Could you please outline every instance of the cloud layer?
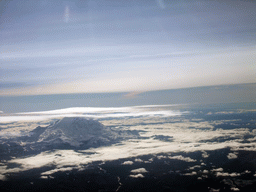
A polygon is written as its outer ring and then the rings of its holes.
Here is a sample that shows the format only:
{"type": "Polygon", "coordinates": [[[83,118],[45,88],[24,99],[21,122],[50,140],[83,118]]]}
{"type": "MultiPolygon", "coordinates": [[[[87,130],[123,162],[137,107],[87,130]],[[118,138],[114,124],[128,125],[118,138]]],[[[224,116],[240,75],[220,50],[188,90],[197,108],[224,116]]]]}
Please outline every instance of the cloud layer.
{"type": "MultiPolygon", "coordinates": [[[[161,159],[177,160],[189,163],[194,163],[205,164],[197,159],[182,155],[174,155],[170,154],[179,152],[188,153],[199,151],[202,153],[201,158],[206,160],[213,157],[208,152],[226,148],[230,148],[231,152],[227,154],[226,159],[236,159],[239,151],[256,151],[256,145],[253,141],[256,136],[256,130],[249,128],[252,126],[248,122],[244,127],[228,129],[224,127],[228,124],[234,124],[242,121],[238,119],[210,120],[207,114],[208,120],[202,119],[191,119],[186,117],[192,112],[186,112],[172,111],[170,106],[139,106],[135,107],[113,108],[78,108],[64,109],[51,111],[20,114],[19,118],[30,117],[29,121],[7,122],[5,128],[4,124],[1,131],[4,138],[13,133],[12,137],[17,136],[23,127],[23,135],[31,124],[31,120],[34,118],[38,121],[41,117],[45,120],[37,123],[35,121],[32,125],[47,125],[55,120],[50,118],[59,118],[63,115],[68,116],[73,115],[80,116],[86,116],[92,112],[93,117],[98,119],[103,125],[111,127],[116,130],[137,130],[141,136],[135,139],[124,140],[119,143],[109,146],[105,146],[78,151],[66,150],[46,151],[34,156],[22,158],[14,158],[1,166],[2,177],[8,173],[24,171],[41,167],[54,165],[56,168],[44,173],[42,176],[60,171],[64,171],[68,166],[72,169],[84,169],[87,164],[97,161],[108,161],[141,156],[151,154],[167,153],[169,155],[160,155],[156,158],[161,159]],[[15,163],[22,166],[13,168],[7,168],[7,163],[15,163]],[[172,139],[158,139],[163,137],[172,139]]],[[[146,161],[136,158],[134,161],[128,160],[122,163],[125,167],[139,162],[150,163],[150,159],[146,161]]],[[[216,176],[236,176],[235,173],[226,173],[220,168],[215,168],[216,176]]],[[[142,177],[145,170],[141,168],[132,172],[131,177],[142,177]]],[[[13,121],[17,117],[7,117],[0,117],[9,119],[13,121]]],[[[197,167],[190,167],[193,172],[197,167]]],[[[192,171],[189,174],[195,175],[192,171]]],[[[240,116],[244,113],[240,111],[240,116]]],[[[207,170],[203,172],[207,174],[207,170]]]]}

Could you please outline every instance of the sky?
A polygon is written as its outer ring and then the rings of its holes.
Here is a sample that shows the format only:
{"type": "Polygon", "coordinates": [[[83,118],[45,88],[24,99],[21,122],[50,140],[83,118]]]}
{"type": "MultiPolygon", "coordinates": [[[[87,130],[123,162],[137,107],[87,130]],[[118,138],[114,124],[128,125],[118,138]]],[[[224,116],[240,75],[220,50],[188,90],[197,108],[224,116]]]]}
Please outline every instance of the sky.
{"type": "Polygon", "coordinates": [[[64,1],[58,0],[26,0],[0,1],[0,95],[32,95],[64,93],[119,92],[141,92],[151,90],[171,89],[201,86],[244,83],[256,83],[256,2],[251,0],[215,0],[211,1],[165,0],[116,0],[111,1],[103,0],[71,0],[64,1]]]}

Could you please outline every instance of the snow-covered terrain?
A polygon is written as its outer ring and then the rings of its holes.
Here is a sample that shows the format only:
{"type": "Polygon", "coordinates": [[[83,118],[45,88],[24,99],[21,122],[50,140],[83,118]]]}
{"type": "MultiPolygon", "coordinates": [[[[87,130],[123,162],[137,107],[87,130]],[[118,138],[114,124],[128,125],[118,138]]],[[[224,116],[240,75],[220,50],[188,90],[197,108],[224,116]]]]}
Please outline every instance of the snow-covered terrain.
{"type": "Polygon", "coordinates": [[[123,140],[130,139],[135,139],[139,135],[137,131],[133,131],[118,129],[112,129],[109,127],[104,126],[104,125],[96,120],[84,118],[85,117],[65,117],[59,120],[56,120],[54,124],[44,127],[39,126],[26,134],[25,136],[20,136],[8,138],[4,137],[2,139],[2,147],[1,154],[4,156],[12,153],[11,152],[12,145],[9,144],[11,143],[17,146],[15,151],[17,156],[17,151],[21,154],[39,153],[46,150],[59,149],[65,149],[69,148],[78,149],[86,149],[92,147],[105,146],[119,142],[123,140]]]}
{"type": "Polygon", "coordinates": [[[53,126],[49,126],[39,137],[39,140],[36,142],[45,142],[54,143],[59,142],[68,143],[73,146],[79,146],[84,142],[90,142],[94,143],[99,142],[106,143],[110,141],[115,139],[115,137],[118,137],[116,133],[109,128],[106,127],[102,124],[97,121],[91,119],[87,119],[80,117],[66,117],[56,122],[53,126]]]}

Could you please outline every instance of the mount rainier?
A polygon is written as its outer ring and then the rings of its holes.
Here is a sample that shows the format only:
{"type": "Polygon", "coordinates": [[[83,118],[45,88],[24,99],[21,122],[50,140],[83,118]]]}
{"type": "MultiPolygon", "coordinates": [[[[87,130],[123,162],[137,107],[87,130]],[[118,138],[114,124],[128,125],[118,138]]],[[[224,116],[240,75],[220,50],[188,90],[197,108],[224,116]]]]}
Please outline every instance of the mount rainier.
{"type": "Polygon", "coordinates": [[[140,134],[136,131],[130,131],[110,128],[105,126],[96,120],[88,119],[81,117],[65,117],[62,119],[57,121],[52,125],[45,127],[41,127],[39,126],[32,131],[26,136],[18,137],[10,139],[0,138],[1,142],[0,147],[0,153],[2,156],[19,155],[27,155],[32,153],[36,153],[48,150],[61,149],[87,149],[93,147],[97,147],[106,145],[110,145],[121,141],[127,139],[137,138],[140,134]]]}

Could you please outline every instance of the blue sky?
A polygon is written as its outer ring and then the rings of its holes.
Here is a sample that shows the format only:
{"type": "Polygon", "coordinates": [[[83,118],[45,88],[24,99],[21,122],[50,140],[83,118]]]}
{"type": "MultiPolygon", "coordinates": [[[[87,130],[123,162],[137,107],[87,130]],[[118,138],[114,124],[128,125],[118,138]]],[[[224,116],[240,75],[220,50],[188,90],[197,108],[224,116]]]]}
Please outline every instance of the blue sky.
{"type": "Polygon", "coordinates": [[[199,1],[135,0],[129,0],[109,1],[105,0],[89,1],[74,0],[70,1],[31,0],[25,1],[0,1],[0,58],[1,62],[0,77],[0,95],[24,95],[86,92],[141,91],[178,88],[224,84],[247,83],[255,83],[256,65],[256,2],[247,0],[219,1],[199,1]]]}

